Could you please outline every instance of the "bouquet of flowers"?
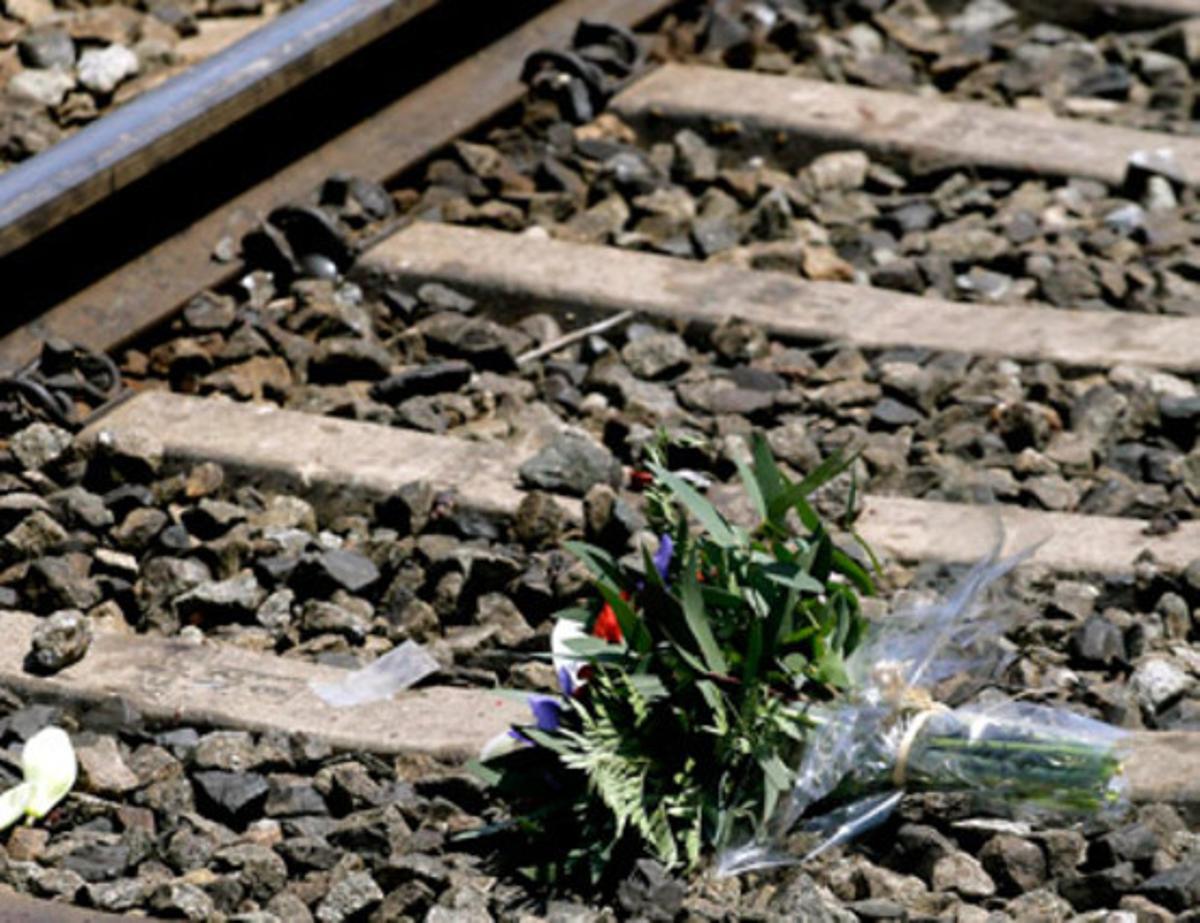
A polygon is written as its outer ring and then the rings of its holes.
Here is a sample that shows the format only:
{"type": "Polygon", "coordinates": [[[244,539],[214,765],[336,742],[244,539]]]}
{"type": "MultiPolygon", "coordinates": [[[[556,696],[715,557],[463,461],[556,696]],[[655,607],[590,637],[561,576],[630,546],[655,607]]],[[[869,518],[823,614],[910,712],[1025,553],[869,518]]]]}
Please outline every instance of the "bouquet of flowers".
{"type": "Polygon", "coordinates": [[[811,493],[847,468],[835,457],[798,482],[780,470],[763,439],[754,440],[751,462],[741,466],[742,481],[760,519],[752,530],[730,523],[682,474],[667,470],[662,447],[652,454],[645,512],[660,540],[634,564],[582,543],[568,545],[592,572],[599,604],[560,612],[552,636],[552,657],[561,692],[529,697],[532,720],[491,743],[476,768],[510,805],[513,818],[488,831],[515,837],[512,853],[537,874],[596,884],[620,875],[631,861],[648,852],[668,866],[692,868],[713,855],[728,874],[796,860],[786,841],[799,822],[824,838],[812,855],[884,820],[907,789],[986,789],[1003,797],[1085,809],[1111,801],[1119,767],[1111,749],[1118,732],[1106,726],[1035,706],[951,710],[934,702],[929,689],[963,667],[972,646],[987,639],[974,613],[981,590],[1016,564],[1017,558],[980,564],[947,602],[868,625],[860,610],[860,595],[875,592],[868,571],[836,543],[810,501],[811,493]]]}

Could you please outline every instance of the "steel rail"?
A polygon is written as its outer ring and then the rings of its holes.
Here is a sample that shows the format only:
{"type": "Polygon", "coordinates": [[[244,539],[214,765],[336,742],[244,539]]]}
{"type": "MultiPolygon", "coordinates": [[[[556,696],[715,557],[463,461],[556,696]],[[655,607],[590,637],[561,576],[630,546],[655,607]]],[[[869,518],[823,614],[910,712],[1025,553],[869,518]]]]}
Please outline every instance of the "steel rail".
{"type": "Polygon", "coordinates": [[[634,28],[671,7],[678,0],[562,0],[518,29],[331,140],[278,173],[241,192],[179,232],[71,296],[31,322],[0,338],[0,370],[16,370],[35,358],[43,339],[57,335],[99,352],[114,349],[167,318],[198,291],[227,284],[245,272],[241,263],[218,264],[209,257],[214,244],[224,236],[240,239],[261,217],[280,205],[309,195],[331,172],[340,171],[383,182],[405,172],[453,140],[514,106],[526,91],[520,75],[525,57],[537,49],[566,44],[581,18],[592,18],[634,28]]]}
{"type": "Polygon", "coordinates": [[[140,96],[39,155],[0,175],[0,256],[13,251],[237,121],[409,19],[435,5],[438,0],[308,0],[237,43],[140,96]]]}
{"type": "Polygon", "coordinates": [[[1200,16],[1200,0],[1048,0],[1015,0],[1014,5],[1031,17],[1075,24],[1093,24],[1098,21],[1132,27],[1149,26],[1177,20],[1200,16]]]}

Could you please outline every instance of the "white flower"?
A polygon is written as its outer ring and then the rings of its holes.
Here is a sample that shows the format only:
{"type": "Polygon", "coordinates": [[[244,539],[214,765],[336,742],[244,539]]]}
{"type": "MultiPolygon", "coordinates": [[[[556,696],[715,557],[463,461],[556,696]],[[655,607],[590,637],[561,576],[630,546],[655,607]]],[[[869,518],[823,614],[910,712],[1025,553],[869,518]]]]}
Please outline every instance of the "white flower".
{"type": "Polygon", "coordinates": [[[77,776],[76,757],[68,735],[58,727],[50,726],[40,731],[28,740],[22,753],[24,781],[0,796],[0,829],[4,829],[18,820],[22,814],[32,819],[42,819],[74,786],[77,776]]]}
{"type": "Polygon", "coordinates": [[[550,641],[553,667],[556,677],[563,692],[570,696],[582,683],[579,674],[587,663],[569,646],[569,642],[589,637],[582,623],[573,619],[562,618],[558,620],[553,628],[550,641]]]}

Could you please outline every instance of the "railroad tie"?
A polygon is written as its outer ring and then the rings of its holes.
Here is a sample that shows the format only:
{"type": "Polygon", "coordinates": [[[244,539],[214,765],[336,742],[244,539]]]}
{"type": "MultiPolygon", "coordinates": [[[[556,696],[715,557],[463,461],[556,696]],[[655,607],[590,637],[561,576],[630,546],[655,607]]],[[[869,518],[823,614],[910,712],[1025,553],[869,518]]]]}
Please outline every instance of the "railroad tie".
{"type": "Polygon", "coordinates": [[[669,136],[683,126],[737,125],[738,136],[725,139],[734,147],[765,154],[788,166],[803,164],[827,150],[860,149],[882,159],[900,163],[917,173],[950,168],[985,168],[1041,176],[1089,178],[1116,186],[1124,181],[1130,156],[1136,152],[1169,150],[1180,177],[1188,183],[1200,182],[1200,139],[1125,128],[1031,111],[1003,108],[797,78],[699,66],[667,64],[638,81],[615,98],[610,108],[651,137],[669,136]]]}
{"type": "MultiPolygon", "coordinates": [[[[252,483],[298,487],[317,508],[344,510],[388,496],[405,483],[425,478],[440,488],[454,488],[462,507],[500,518],[512,517],[522,497],[518,470],[525,457],[507,447],[277,409],[273,406],[218,401],[162,392],[147,392],[130,400],[83,432],[84,442],[122,431],[151,432],[162,443],[167,465],[184,468],[203,461],[216,461],[235,477],[252,483]]],[[[859,531],[872,546],[899,560],[959,563],[978,560],[992,549],[998,512],[1014,545],[1047,539],[1031,560],[1061,573],[1129,573],[1140,555],[1151,554],[1164,570],[1178,572],[1187,566],[1200,549],[1200,523],[1186,522],[1167,535],[1145,535],[1143,520],[973,505],[883,496],[864,497],[859,531]]],[[[578,502],[562,499],[567,515],[579,519],[578,502]]]]}
{"type": "MultiPolygon", "coordinates": [[[[94,638],[86,658],[50,677],[26,673],[22,661],[39,618],[19,613],[4,614],[8,642],[0,650],[0,684],[21,694],[91,707],[120,698],[148,722],[305,735],[335,748],[386,755],[421,753],[450,762],[473,758],[490,739],[530,717],[527,707],[517,699],[485,690],[438,686],[407,690],[391,698],[356,707],[336,708],[325,704],[309,689],[309,682],[339,682],[347,671],[298,660],[251,652],[228,644],[101,632],[94,638]]],[[[1152,732],[1131,735],[1122,748],[1127,794],[1134,801],[1200,804],[1200,777],[1193,770],[1200,757],[1200,734],[1152,732]]]]}
{"type": "Polygon", "coordinates": [[[1200,372],[1200,319],[1111,312],[1088,312],[1025,306],[987,306],[921,297],[845,283],[813,282],[780,272],[743,269],[725,264],[705,263],[594,245],[548,240],[490,230],[418,223],[383,241],[362,257],[368,272],[383,273],[408,283],[436,281],[501,300],[592,316],[629,308],[662,319],[717,323],[733,316],[755,323],[769,334],[799,339],[834,340],[867,349],[914,347],[1086,367],[1110,367],[1130,363],[1186,373],[1200,372]]]}
{"type": "Polygon", "coordinates": [[[309,682],[336,683],[346,678],[346,670],[209,641],[193,643],[179,639],[98,631],[82,660],[48,677],[26,672],[24,661],[38,617],[17,612],[3,613],[6,642],[0,650],[0,685],[19,694],[88,706],[120,698],[150,724],[206,726],[304,735],[337,748],[383,754],[422,753],[448,760],[473,758],[484,744],[510,724],[529,715],[522,703],[486,690],[435,686],[416,689],[362,707],[338,708],[326,704],[309,688],[309,682]]]}
{"type": "MultiPolygon", "coordinates": [[[[460,506],[500,519],[511,517],[522,497],[517,470],[525,456],[503,445],[443,437],[407,430],[282,409],[272,404],[236,403],[220,399],[191,397],[163,391],[147,391],[118,406],[84,430],[80,437],[85,445],[110,433],[133,430],[149,433],[163,444],[165,463],[181,469],[203,461],[215,461],[240,480],[267,488],[301,492],[320,514],[340,514],[366,507],[411,482],[425,480],[439,489],[454,489],[460,506]]],[[[563,499],[564,512],[578,520],[579,503],[563,499]]]]}
{"type": "Polygon", "coordinates": [[[120,915],[71,905],[58,900],[41,899],[13,892],[0,892],[0,919],[6,923],[119,923],[123,921],[144,921],[151,919],[144,916],[120,915]]]}

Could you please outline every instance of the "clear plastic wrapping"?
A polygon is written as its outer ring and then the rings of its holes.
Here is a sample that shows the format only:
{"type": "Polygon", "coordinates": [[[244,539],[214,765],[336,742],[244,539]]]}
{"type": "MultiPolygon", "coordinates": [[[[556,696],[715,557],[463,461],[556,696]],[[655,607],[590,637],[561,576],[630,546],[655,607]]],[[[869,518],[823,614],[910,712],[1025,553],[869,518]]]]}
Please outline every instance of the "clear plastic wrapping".
{"type": "Polygon", "coordinates": [[[983,805],[1018,806],[1027,812],[1056,814],[1107,809],[1121,802],[1121,776],[1115,748],[1125,732],[1069,711],[1002,698],[951,708],[935,700],[933,690],[944,680],[979,669],[995,656],[1003,623],[982,608],[983,591],[1033,552],[1029,549],[1006,559],[994,554],[975,566],[948,597],[926,606],[893,613],[877,623],[846,665],[853,684],[849,696],[808,713],[813,726],[796,772],[791,797],[777,810],[765,838],[728,851],[719,859],[719,870],[727,875],[806,860],[885,821],[906,791],[963,791],[977,795],[983,805]],[[788,838],[799,832],[817,835],[818,844],[803,856],[788,848],[788,838]]]}

